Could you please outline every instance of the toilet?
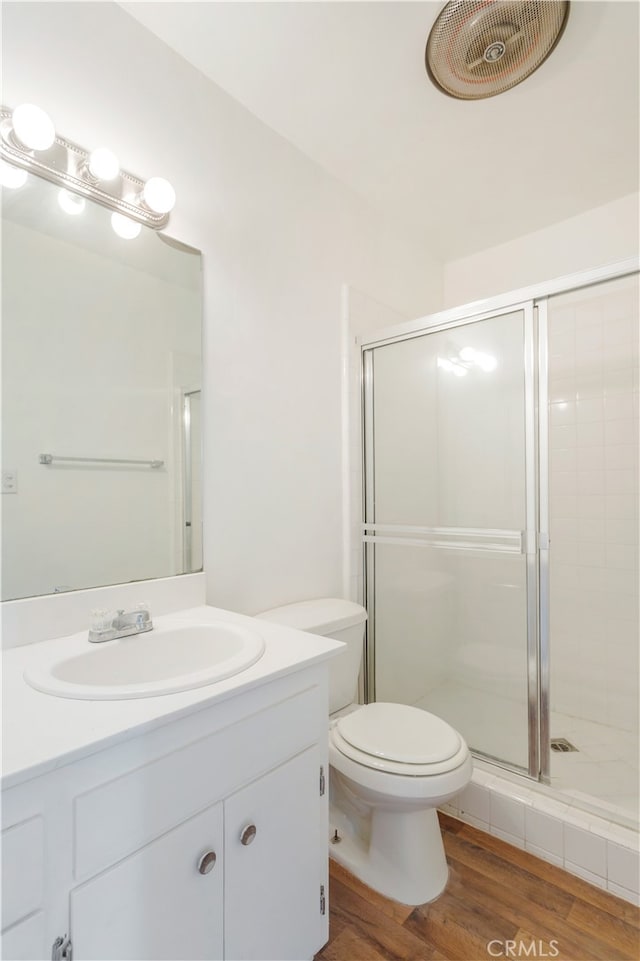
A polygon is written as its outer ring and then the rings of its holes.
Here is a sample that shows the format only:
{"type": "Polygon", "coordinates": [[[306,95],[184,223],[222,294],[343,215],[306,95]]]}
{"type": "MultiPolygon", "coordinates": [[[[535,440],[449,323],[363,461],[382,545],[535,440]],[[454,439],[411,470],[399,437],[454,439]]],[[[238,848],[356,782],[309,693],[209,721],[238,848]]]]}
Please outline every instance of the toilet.
{"type": "Polygon", "coordinates": [[[376,702],[363,706],[355,703],[367,614],[364,608],[350,601],[328,598],[301,602],[266,611],[257,617],[314,634],[329,636],[346,644],[346,650],[330,664],[329,694],[330,698],[329,741],[330,783],[329,799],[330,855],[371,888],[406,905],[418,905],[435,899],[445,888],[448,872],[436,809],[465,788],[472,777],[471,753],[462,737],[443,720],[423,710],[406,705],[376,702]]]}

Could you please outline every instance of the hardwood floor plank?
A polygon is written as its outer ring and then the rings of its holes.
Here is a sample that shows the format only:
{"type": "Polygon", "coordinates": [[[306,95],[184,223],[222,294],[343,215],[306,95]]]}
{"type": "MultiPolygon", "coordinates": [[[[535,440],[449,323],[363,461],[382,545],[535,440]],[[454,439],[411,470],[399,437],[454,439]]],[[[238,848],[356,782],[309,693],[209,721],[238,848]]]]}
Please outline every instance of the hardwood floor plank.
{"type": "MultiPolygon", "coordinates": [[[[578,961],[585,958],[599,958],[603,961],[610,961],[611,946],[596,933],[589,933],[569,921],[567,917],[557,913],[552,908],[542,906],[505,884],[485,877],[467,865],[450,860],[450,878],[448,890],[461,899],[483,904],[486,909],[511,922],[517,927],[531,933],[530,941],[560,941],[563,957],[578,961]]],[[[559,890],[548,887],[547,893],[553,900],[553,892],[559,890]]],[[[632,954],[631,961],[637,961],[636,956],[632,954]]]]}
{"type": "Polygon", "coordinates": [[[334,861],[330,859],[330,899],[331,897],[331,882],[335,879],[348,887],[357,894],[365,898],[367,902],[378,909],[397,923],[402,924],[412,912],[413,908],[387,898],[365,885],[357,879],[345,868],[334,861]]]}
{"type": "Polygon", "coordinates": [[[322,951],[316,956],[315,961],[387,961],[386,956],[377,952],[370,943],[349,929],[344,929],[335,939],[331,939],[322,951]]]}
{"type": "Polygon", "coordinates": [[[445,836],[445,849],[447,856],[475,870],[481,875],[498,883],[515,892],[526,901],[530,901],[562,917],[566,917],[573,904],[573,895],[554,885],[549,884],[542,885],[538,876],[529,871],[531,855],[525,866],[517,866],[500,851],[488,850],[481,838],[467,836],[461,832],[445,836]]]}
{"type": "Polygon", "coordinates": [[[487,948],[488,943],[495,939],[502,941],[512,939],[518,929],[517,925],[498,916],[491,910],[462,898],[457,897],[446,889],[443,894],[433,902],[416,908],[403,926],[433,944],[452,961],[466,961],[492,957],[487,948]]]}
{"type": "MultiPolygon", "coordinates": [[[[607,892],[593,886],[573,875],[493,836],[465,824],[456,836],[460,838],[466,838],[486,849],[495,853],[512,864],[525,870],[530,874],[591,905],[595,908],[620,919],[640,929],[640,909],[629,903],[607,892]]],[[[447,845],[445,836],[445,850],[447,845]]]]}
{"type": "Polygon", "coordinates": [[[423,961],[430,961],[437,947],[428,937],[420,938],[379,910],[376,905],[368,902],[366,898],[335,878],[332,881],[333,902],[330,917],[332,921],[336,919],[351,930],[375,952],[379,953],[388,961],[412,961],[419,958],[423,961]]]}
{"type": "Polygon", "coordinates": [[[570,922],[603,941],[613,950],[620,952],[619,957],[627,957],[635,961],[640,957],[640,933],[637,928],[620,919],[594,912],[592,906],[580,900],[576,900],[568,916],[570,922]]]}

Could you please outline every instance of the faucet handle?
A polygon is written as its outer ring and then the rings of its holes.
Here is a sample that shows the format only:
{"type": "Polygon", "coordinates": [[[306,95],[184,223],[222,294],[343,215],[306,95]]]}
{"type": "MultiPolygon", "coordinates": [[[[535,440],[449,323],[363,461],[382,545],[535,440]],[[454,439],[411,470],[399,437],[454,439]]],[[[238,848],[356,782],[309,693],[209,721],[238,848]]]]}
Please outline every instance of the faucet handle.
{"type": "Polygon", "coordinates": [[[112,616],[106,609],[95,609],[91,611],[91,623],[90,625],[91,631],[97,634],[103,633],[111,628],[112,616]]]}

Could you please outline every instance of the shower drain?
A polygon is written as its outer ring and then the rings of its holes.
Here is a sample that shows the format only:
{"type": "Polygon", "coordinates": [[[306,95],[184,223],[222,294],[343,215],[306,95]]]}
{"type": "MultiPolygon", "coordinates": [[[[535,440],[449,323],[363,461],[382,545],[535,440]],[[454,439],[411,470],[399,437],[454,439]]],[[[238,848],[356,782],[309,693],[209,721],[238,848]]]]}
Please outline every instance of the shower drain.
{"type": "Polygon", "coordinates": [[[570,742],[565,738],[552,738],[550,744],[552,752],[561,753],[578,752],[578,749],[570,742]]]}

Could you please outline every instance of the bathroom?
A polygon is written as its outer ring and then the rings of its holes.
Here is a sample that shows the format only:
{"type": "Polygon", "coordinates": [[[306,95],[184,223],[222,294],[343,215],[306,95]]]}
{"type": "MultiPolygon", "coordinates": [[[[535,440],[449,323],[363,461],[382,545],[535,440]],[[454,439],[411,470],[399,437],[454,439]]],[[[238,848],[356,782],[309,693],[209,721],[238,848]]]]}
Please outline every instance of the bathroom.
{"type": "MultiPolygon", "coordinates": [[[[638,900],[637,805],[626,779],[637,764],[637,545],[625,538],[637,525],[637,454],[617,467],[621,484],[635,471],[635,487],[616,490],[618,541],[604,541],[608,493],[595,486],[604,470],[560,442],[579,427],[574,396],[552,393],[572,388],[558,364],[580,350],[575,333],[580,300],[612,284],[616,298],[638,273],[638,13],[636,3],[572,3],[565,32],[541,69],[504,94],[470,103],[442,95],[423,68],[426,39],[444,3],[3,3],[3,105],[35,103],[48,112],[61,136],[86,148],[107,144],[137,177],[165,176],[177,190],[167,235],[202,253],[202,369],[183,382],[202,389],[202,564],[192,544],[190,574],[168,578],[176,569],[128,571],[75,583],[73,565],[53,564],[50,577],[33,547],[20,558],[43,578],[33,587],[4,594],[3,645],[10,648],[86,630],[92,607],[129,608],[144,600],[158,617],[202,604],[248,616],[310,598],[343,598],[368,605],[375,630],[375,659],[362,674],[360,695],[421,705],[459,728],[469,723],[458,701],[431,685],[405,696],[402,677],[382,671],[391,638],[385,625],[405,615],[405,632],[421,621],[420,597],[440,619],[420,661],[408,661],[407,674],[437,672],[440,647],[480,679],[478,716],[464,736],[483,734],[474,747],[474,778],[466,791],[447,802],[447,817],[529,855],[628,905],[638,900]],[[421,545],[363,544],[377,552],[375,606],[363,553],[362,459],[360,380],[362,356],[373,355],[377,377],[389,332],[425,330],[441,312],[466,307],[458,320],[546,298],[549,331],[550,473],[562,487],[549,500],[565,584],[589,571],[580,591],[567,592],[563,609],[554,606],[553,547],[550,602],[551,713],[597,725],[596,736],[569,754],[550,757],[550,786],[530,777],[531,746],[527,662],[526,607],[505,606],[519,621],[518,648],[490,657],[505,638],[482,636],[456,650],[445,631],[452,598],[461,598],[463,552],[421,545]],[[512,670],[525,692],[514,723],[499,704],[512,670]],[[593,516],[552,513],[578,499],[594,508],[593,516]],[[58,588],[107,586],[101,600],[58,588]],[[507,729],[517,741],[514,752],[494,743],[507,729]],[[607,550],[613,567],[579,560],[607,550]],[[599,609],[584,604],[598,592],[607,595],[599,609]],[[426,595],[423,564],[436,587],[426,595]],[[602,732],[618,734],[613,754],[602,732]],[[581,708],[587,699],[597,712],[590,719],[581,708]],[[612,619],[619,644],[604,630],[612,619]],[[458,592],[437,593],[444,581],[458,592]]],[[[632,378],[616,421],[617,448],[637,446],[637,363],[626,364],[634,344],[633,315],[619,316],[617,348],[626,358],[611,369],[632,378]]],[[[480,620],[495,628],[501,613],[488,605],[506,579],[501,566],[523,558],[503,551],[494,577],[491,566],[471,571],[467,605],[480,604],[480,620]]],[[[38,453],[101,456],[88,425],[82,438],[38,437],[38,453]]],[[[494,516],[484,522],[393,518],[385,523],[503,530],[529,527],[494,516]]],[[[583,351],[604,366],[608,335],[593,321],[583,351]]],[[[128,457],[165,457],[146,437],[143,453],[127,442],[128,457]]],[[[132,524],[103,493],[99,514],[132,524]]],[[[546,734],[575,742],[585,731],[565,725],[546,734]]],[[[81,476],[105,487],[121,474],[94,471],[81,476]]],[[[473,381],[441,369],[445,390],[473,381]]],[[[397,341],[398,354],[439,334],[397,341]]],[[[134,475],[144,493],[157,478],[134,475]]],[[[60,562],[68,539],[62,535],[54,553],[60,562]]],[[[21,469],[15,500],[28,491],[21,469]]],[[[86,339],[83,364],[96,362],[86,339]]],[[[389,369],[389,397],[400,396],[389,369]]],[[[524,389],[518,401],[529,411],[531,398],[524,389]]],[[[13,564],[3,555],[3,582],[13,564]]],[[[60,481],[81,474],[59,469],[60,481]]],[[[99,544],[105,527],[90,527],[99,544]]],[[[401,454],[410,464],[411,437],[401,454]]],[[[169,494],[165,514],[178,512],[169,494]]],[[[111,442],[109,456],[126,456],[111,442]]],[[[482,476],[487,488],[502,479],[482,476]]]]}

